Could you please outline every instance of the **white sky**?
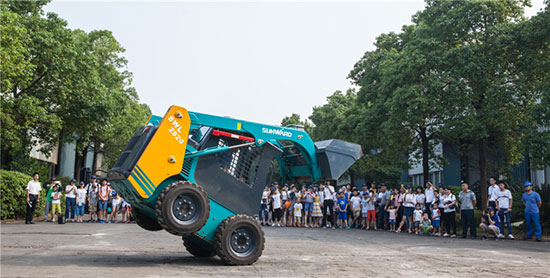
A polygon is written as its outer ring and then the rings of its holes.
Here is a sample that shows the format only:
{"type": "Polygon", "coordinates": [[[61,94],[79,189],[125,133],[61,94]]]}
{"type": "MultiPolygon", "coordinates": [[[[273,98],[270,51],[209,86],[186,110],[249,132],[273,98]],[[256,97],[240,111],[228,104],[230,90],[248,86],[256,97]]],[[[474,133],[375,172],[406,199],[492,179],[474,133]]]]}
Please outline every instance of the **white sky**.
{"type": "MultiPolygon", "coordinates": [[[[128,68],[134,75],[133,85],[137,90],[142,102],[149,104],[154,114],[163,115],[170,105],[176,104],[193,111],[237,118],[269,124],[279,124],[283,117],[296,112],[306,119],[312,112],[312,107],[324,104],[327,96],[338,90],[344,91],[352,85],[346,78],[353,66],[362,56],[365,51],[374,49],[373,43],[378,35],[392,31],[398,32],[403,25],[411,23],[411,16],[424,7],[423,1],[404,0],[400,1],[304,2],[191,2],[171,1],[167,2],[121,1],[114,2],[54,1],[46,6],[45,10],[57,13],[68,22],[70,28],[88,31],[99,29],[111,30],[116,38],[126,50],[125,56],[129,61],[128,68]]],[[[533,15],[543,7],[543,0],[536,0],[526,14],[533,15]]]]}

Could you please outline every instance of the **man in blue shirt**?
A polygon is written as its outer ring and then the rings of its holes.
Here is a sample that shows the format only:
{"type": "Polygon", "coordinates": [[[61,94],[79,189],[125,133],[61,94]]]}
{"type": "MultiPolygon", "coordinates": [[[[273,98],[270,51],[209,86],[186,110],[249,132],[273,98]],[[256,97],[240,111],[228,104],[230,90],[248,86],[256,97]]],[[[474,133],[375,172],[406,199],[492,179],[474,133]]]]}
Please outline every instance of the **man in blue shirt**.
{"type": "Polygon", "coordinates": [[[523,204],[525,205],[525,219],[527,227],[526,235],[525,240],[528,240],[532,238],[532,225],[534,225],[535,229],[534,233],[537,241],[541,241],[541,235],[542,233],[540,221],[539,208],[541,207],[542,201],[540,195],[532,190],[532,183],[527,180],[524,184],[525,192],[522,197],[523,204]]]}

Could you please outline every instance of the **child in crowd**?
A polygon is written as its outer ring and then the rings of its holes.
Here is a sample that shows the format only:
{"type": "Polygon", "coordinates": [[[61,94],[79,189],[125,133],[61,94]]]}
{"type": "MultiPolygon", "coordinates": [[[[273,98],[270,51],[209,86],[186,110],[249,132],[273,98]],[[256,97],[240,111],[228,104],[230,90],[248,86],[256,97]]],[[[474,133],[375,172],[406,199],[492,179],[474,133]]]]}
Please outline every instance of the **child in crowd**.
{"type": "Polygon", "coordinates": [[[433,232],[435,236],[439,236],[441,235],[440,230],[440,218],[441,214],[440,211],[438,207],[438,203],[436,200],[431,206],[431,211],[433,228],[433,232]]]}
{"type": "Polygon", "coordinates": [[[370,228],[370,224],[373,223],[374,230],[377,230],[376,215],[376,205],[375,207],[376,194],[373,193],[375,192],[370,191],[368,196],[367,203],[367,230],[371,229],[370,228]]]}
{"type": "Polygon", "coordinates": [[[111,223],[111,222],[118,223],[117,216],[118,218],[119,207],[120,209],[121,200],[120,196],[114,191],[113,190],[112,203],[111,209],[112,208],[110,219],[108,222],[111,223]]]}
{"type": "Polygon", "coordinates": [[[349,229],[347,217],[347,212],[349,204],[349,200],[345,197],[345,193],[341,192],[337,201],[338,213],[338,220],[340,229],[344,228],[349,229]]]}
{"type": "Polygon", "coordinates": [[[351,203],[353,215],[353,223],[351,223],[351,227],[359,228],[360,224],[361,210],[361,197],[359,196],[359,192],[356,190],[353,191],[353,195],[351,198],[351,203]]]}
{"type": "Polygon", "coordinates": [[[388,210],[389,218],[390,232],[396,231],[396,220],[397,210],[394,205],[395,204],[391,204],[388,210]]]}
{"type": "Polygon", "coordinates": [[[57,221],[57,214],[61,215],[62,214],[61,207],[61,198],[62,196],[60,190],[61,186],[55,184],[52,188],[51,199],[52,197],[52,207],[51,211],[52,217],[51,221],[53,222],[57,221]]]}
{"type": "Polygon", "coordinates": [[[104,178],[101,183],[101,185],[98,191],[99,203],[99,223],[105,223],[106,220],[108,220],[107,210],[107,206],[109,198],[110,193],[111,191],[107,184],[107,179],[104,178]]]}
{"type": "Polygon", "coordinates": [[[122,215],[122,219],[121,222],[124,223],[129,223],[130,221],[130,212],[131,208],[130,204],[125,201],[125,200],[121,198],[122,215]]]}
{"type": "Polygon", "coordinates": [[[79,222],[83,222],[83,218],[85,211],[85,206],[87,191],[84,187],[84,183],[82,180],[79,185],[79,187],[76,191],[76,221],[79,222]]]}
{"type": "Polygon", "coordinates": [[[415,234],[419,234],[419,229],[420,223],[422,220],[422,213],[423,213],[421,204],[419,203],[417,203],[414,212],[414,220],[413,218],[414,224],[414,228],[415,234]]]}
{"type": "Polygon", "coordinates": [[[497,240],[500,233],[501,232],[499,226],[500,219],[493,209],[490,206],[489,208],[485,210],[484,214],[481,220],[480,228],[485,232],[483,239],[487,239],[489,235],[490,234],[494,235],[494,239],[497,240]]]}
{"type": "Polygon", "coordinates": [[[313,205],[314,197],[313,192],[311,186],[310,186],[305,194],[305,204],[304,208],[305,216],[304,223],[304,227],[309,227],[308,224],[311,225],[311,215],[313,211],[313,205]]]}
{"type": "Polygon", "coordinates": [[[303,206],[301,202],[301,198],[299,197],[296,198],[296,202],[294,205],[294,227],[299,227],[301,226],[302,212],[303,206]]]}
{"type": "Polygon", "coordinates": [[[90,190],[89,188],[88,201],[88,207],[90,215],[90,221],[95,223],[98,219],[97,211],[98,205],[98,188],[96,184],[92,184],[90,190]]]}
{"type": "Polygon", "coordinates": [[[313,218],[313,224],[315,228],[319,228],[320,226],[320,220],[323,215],[322,214],[320,203],[320,198],[319,194],[320,194],[317,187],[315,187],[314,192],[315,195],[314,199],[312,216],[313,218]]]}
{"type": "Polygon", "coordinates": [[[368,226],[367,216],[368,202],[369,195],[368,191],[365,191],[362,193],[363,197],[361,201],[361,208],[362,224],[362,228],[367,230],[368,226]]]}
{"type": "Polygon", "coordinates": [[[428,213],[424,213],[422,217],[422,222],[420,225],[421,232],[420,233],[421,237],[423,235],[431,235],[432,230],[433,228],[431,224],[431,222],[429,218],[428,213]]]}

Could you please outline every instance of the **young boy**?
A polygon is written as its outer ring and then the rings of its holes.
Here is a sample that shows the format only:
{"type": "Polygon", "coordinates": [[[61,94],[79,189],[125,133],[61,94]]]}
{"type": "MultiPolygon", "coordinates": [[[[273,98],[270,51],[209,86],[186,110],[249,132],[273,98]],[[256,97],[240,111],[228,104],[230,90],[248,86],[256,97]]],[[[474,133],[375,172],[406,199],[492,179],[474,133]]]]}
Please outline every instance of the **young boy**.
{"type": "Polygon", "coordinates": [[[337,201],[339,226],[341,230],[343,227],[342,223],[346,229],[349,229],[347,217],[347,212],[349,204],[349,200],[345,197],[345,192],[344,194],[343,192],[339,194],[339,198],[337,201]]]}
{"type": "Polygon", "coordinates": [[[359,195],[357,190],[353,190],[353,197],[351,197],[351,201],[353,216],[353,222],[351,225],[352,227],[359,228],[361,213],[361,197],[357,196],[359,195]]]}
{"type": "Polygon", "coordinates": [[[438,207],[438,203],[436,200],[431,206],[431,213],[432,217],[433,231],[435,236],[440,236],[440,211],[438,207]]]}
{"type": "Polygon", "coordinates": [[[433,228],[431,224],[431,222],[429,218],[428,213],[424,213],[422,218],[422,222],[420,225],[421,233],[420,231],[420,236],[427,235],[431,235],[431,233],[433,228]]]}
{"type": "Polygon", "coordinates": [[[419,234],[419,229],[420,223],[422,220],[422,216],[423,210],[422,212],[421,204],[417,203],[414,212],[414,226],[415,234],[419,234]]]}
{"type": "Polygon", "coordinates": [[[105,223],[108,217],[107,212],[107,205],[109,200],[110,190],[108,186],[107,185],[107,179],[103,178],[105,179],[102,179],[101,185],[98,191],[99,203],[99,223],[105,223]]]}
{"type": "Polygon", "coordinates": [[[299,197],[296,198],[296,202],[294,205],[294,227],[299,227],[301,226],[302,212],[303,206],[301,202],[301,198],[299,197]]]}
{"type": "Polygon", "coordinates": [[[76,190],[76,221],[79,222],[83,222],[83,218],[85,211],[85,207],[87,191],[84,187],[84,183],[82,180],[79,185],[79,189],[76,190]]]}
{"type": "Polygon", "coordinates": [[[62,196],[59,190],[61,186],[55,185],[52,188],[51,199],[52,197],[52,206],[51,211],[52,217],[51,221],[53,222],[57,221],[57,216],[58,214],[62,214],[61,207],[61,198],[62,196]]]}
{"type": "MultiPolygon", "coordinates": [[[[362,223],[362,227],[363,229],[367,229],[368,227],[368,222],[367,218],[368,214],[368,201],[369,195],[368,191],[366,191],[362,193],[362,195],[363,197],[361,201],[361,209],[362,223]]],[[[363,186],[366,188],[366,185],[363,186]]]]}
{"type": "Polygon", "coordinates": [[[376,199],[374,192],[370,191],[368,195],[367,204],[367,230],[371,229],[370,228],[370,224],[372,221],[374,229],[375,230],[377,230],[376,211],[375,199],[376,199]]]}
{"type": "Polygon", "coordinates": [[[395,227],[396,225],[396,218],[397,210],[392,203],[390,206],[388,210],[387,209],[389,216],[390,232],[396,231],[395,227]]]}
{"type": "Polygon", "coordinates": [[[498,236],[500,233],[499,223],[500,221],[498,215],[496,215],[494,210],[490,207],[485,210],[485,211],[483,216],[481,220],[480,228],[485,232],[483,239],[487,239],[490,233],[494,235],[494,239],[498,241],[498,236]]]}
{"type": "Polygon", "coordinates": [[[90,186],[88,197],[88,208],[90,215],[90,221],[95,223],[98,219],[97,211],[98,205],[98,188],[95,183],[90,186]]]}

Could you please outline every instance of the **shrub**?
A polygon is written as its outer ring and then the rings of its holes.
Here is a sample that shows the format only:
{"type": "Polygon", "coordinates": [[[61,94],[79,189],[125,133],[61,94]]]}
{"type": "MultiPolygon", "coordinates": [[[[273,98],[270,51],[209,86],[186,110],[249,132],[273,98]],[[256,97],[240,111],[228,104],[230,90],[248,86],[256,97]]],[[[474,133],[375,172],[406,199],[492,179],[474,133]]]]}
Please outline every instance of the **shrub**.
{"type": "MultiPolygon", "coordinates": [[[[16,171],[0,170],[0,182],[1,216],[2,220],[6,219],[23,218],[26,212],[26,189],[27,183],[33,178],[25,174],[16,171]]],[[[39,215],[43,215],[45,203],[45,190],[41,190],[41,201],[35,209],[35,216],[39,215]]]]}

